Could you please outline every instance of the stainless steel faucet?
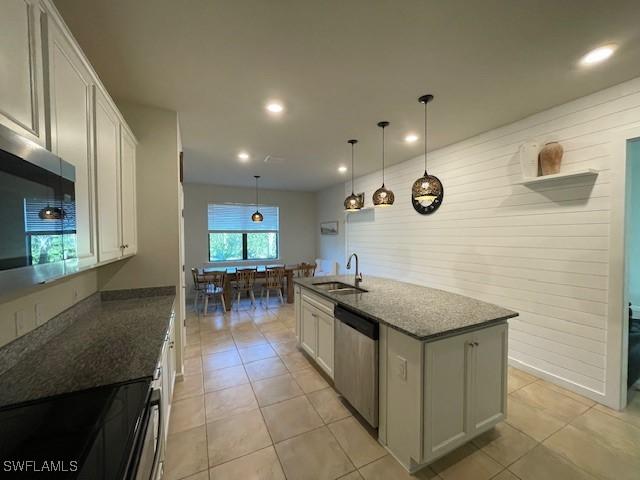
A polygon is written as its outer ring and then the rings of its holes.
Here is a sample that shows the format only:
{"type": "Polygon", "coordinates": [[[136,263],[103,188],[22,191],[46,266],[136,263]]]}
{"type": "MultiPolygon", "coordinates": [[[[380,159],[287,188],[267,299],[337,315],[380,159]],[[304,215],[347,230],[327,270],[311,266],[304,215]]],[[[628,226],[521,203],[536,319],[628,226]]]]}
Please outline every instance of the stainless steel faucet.
{"type": "Polygon", "coordinates": [[[356,253],[352,253],[348,260],[346,267],[349,271],[351,268],[351,261],[355,256],[355,273],[354,282],[355,286],[359,286],[357,285],[363,280],[362,275],[359,271],[359,259],[356,253]]]}

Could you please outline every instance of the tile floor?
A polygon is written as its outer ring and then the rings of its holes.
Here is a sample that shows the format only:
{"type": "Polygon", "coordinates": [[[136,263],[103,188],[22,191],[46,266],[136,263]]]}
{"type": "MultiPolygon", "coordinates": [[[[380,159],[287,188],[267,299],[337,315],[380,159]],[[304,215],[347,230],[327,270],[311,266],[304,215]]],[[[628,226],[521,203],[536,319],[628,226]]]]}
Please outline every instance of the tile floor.
{"type": "Polygon", "coordinates": [[[413,476],[408,475],[351,414],[325,380],[296,348],[294,332],[294,313],[292,305],[277,306],[275,301],[271,309],[242,307],[224,315],[219,310],[206,316],[190,313],[187,319],[187,342],[184,380],[176,384],[167,448],[165,479],[211,480],[342,479],[347,480],[444,479],[503,480],[638,479],[640,470],[640,393],[624,412],[613,411],[592,401],[513,368],[509,370],[509,413],[507,421],[413,476]]]}

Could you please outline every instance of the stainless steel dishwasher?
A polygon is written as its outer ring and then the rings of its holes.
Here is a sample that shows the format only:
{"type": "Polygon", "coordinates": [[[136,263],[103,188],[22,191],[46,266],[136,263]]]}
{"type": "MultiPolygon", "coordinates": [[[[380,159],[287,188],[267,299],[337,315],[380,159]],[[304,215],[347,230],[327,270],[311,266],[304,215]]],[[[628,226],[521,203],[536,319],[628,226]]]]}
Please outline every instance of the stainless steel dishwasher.
{"type": "Polygon", "coordinates": [[[378,345],[379,331],[377,323],[337,305],[334,309],[335,324],[334,331],[335,364],[334,369],[334,383],[337,390],[362,416],[371,426],[378,428],[378,345]]]}

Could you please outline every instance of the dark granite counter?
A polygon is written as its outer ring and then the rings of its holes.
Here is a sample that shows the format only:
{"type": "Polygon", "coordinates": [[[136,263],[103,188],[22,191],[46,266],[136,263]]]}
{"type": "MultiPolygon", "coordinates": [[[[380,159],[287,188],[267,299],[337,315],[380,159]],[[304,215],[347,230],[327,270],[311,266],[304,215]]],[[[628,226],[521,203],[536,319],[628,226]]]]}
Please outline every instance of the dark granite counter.
{"type": "Polygon", "coordinates": [[[483,325],[500,322],[518,315],[518,313],[501,307],[458,294],[384,278],[365,276],[359,287],[368,291],[364,293],[352,294],[329,293],[313,283],[336,281],[354,285],[354,275],[340,275],[323,277],[295,278],[295,282],[321,296],[373,320],[387,325],[420,340],[427,340],[431,338],[456,333],[483,325]]]}
{"type": "Polygon", "coordinates": [[[97,293],[75,305],[35,330],[0,349],[0,363],[3,367],[0,376],[0,407],[7,405],[141,378],[152,377],[156,367],[169,324],[175,298],[175,287],[162,287],[97,293]]]}

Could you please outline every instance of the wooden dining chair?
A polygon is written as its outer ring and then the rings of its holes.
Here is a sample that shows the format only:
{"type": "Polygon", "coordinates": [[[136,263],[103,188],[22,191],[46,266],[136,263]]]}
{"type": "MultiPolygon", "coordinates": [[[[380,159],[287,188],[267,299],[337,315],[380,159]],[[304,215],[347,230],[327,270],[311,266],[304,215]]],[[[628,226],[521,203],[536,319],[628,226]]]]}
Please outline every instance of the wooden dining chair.
{"type": "Polygon", "coordinates": [[[226,305],[224,295],[224,287],[226,279],[226,272],[208,272],[201,275],[202,280],[205,284],[204,293],[204,307],[203,311],[206,315],[208,308],[209,298],[212,298],[214,302],[214,307],[216,304],[216,298],[219,297],[223,308],[223,312],[226,312],[226,305]]]}
{"type": "Polygon", "coordinates": [[[236,297],[236,310],[239,310],[241,295],[243,293],[251,298],[251,304],[255,309],[256,305],[254,291],[257,268],[254,267],[250,268],[237,269],[235,274],[234,291],[234,297],[236,297]]]}
{"type": "Polygon", "coordinates": [[[207,282],[201,282],[199,276],[200,278],[200,273],[198,268],[192,268],[191,271],[194,284],[194,294],[195,292],[194,301],[194,309],[197,313],[198,309],[198,300],[200,296],[202,296],[206,283],[207,282]]]}
{"type": "Polygon", "coordinates": [[[282,304],[284,304],[284,301],[282,293],[284,282],[285,271],[284,267],[274,267],[270,268],[267,268],[265,272],[265,283],[261,290],[261,303],[263,303],[263,298],[266,291],[266,302],[265,307],[269,309],[269,294],[271,290],[277,290],[282,304]]]}
{"type": "Polygon", "coordinates": [[[300,277],[311,277],[315,276],[315,271],[317,266],[314,262],[313,264],[301,263],[298,270],[298,273],[300,277]]]}

